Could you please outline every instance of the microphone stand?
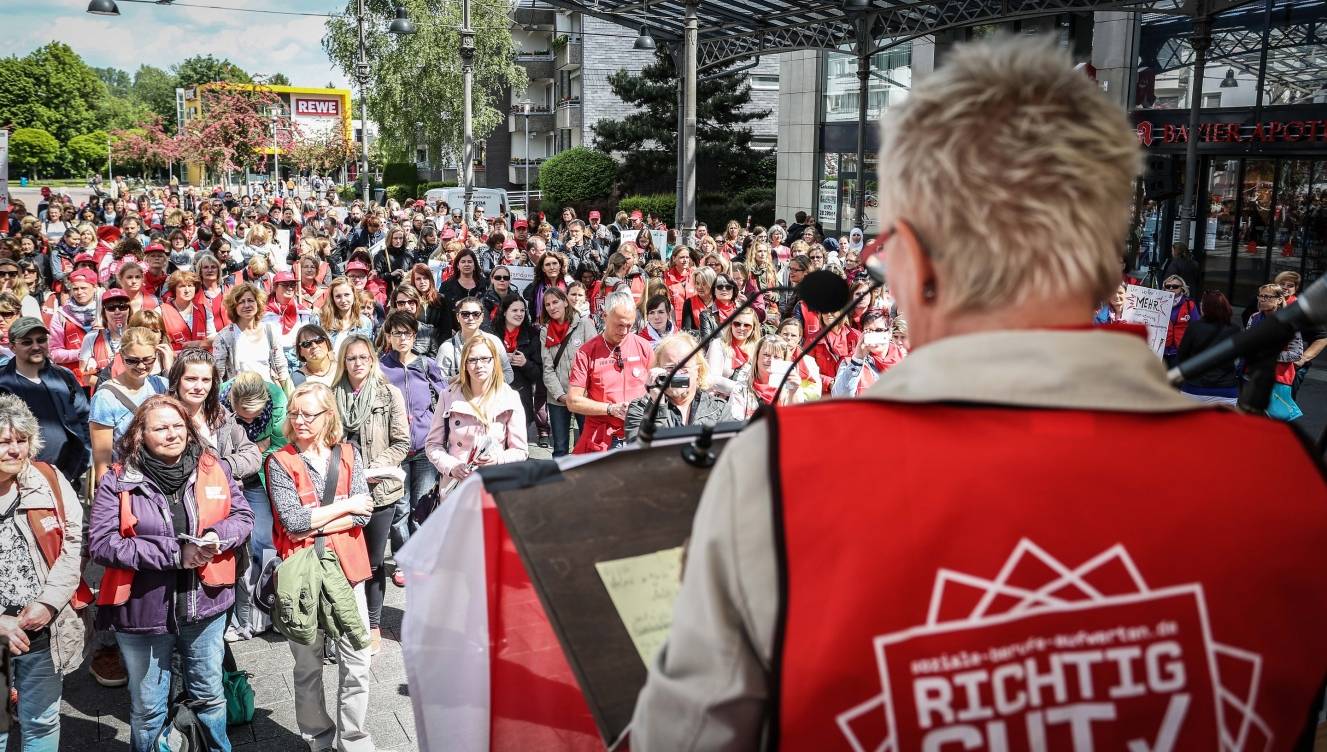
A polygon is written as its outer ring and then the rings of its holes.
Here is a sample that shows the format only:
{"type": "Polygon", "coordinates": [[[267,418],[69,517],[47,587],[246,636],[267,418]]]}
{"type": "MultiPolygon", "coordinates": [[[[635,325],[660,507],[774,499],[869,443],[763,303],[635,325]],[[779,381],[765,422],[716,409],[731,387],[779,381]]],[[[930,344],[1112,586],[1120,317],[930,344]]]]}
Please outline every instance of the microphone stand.
{"type": "Polygon", "coordinates": [[[793,367],[786,372],[774,394],[777,401],[792,373],[797,371],[797,364],[803,358],[807,357],[815,347],[826,337],[829,332],[840,324],[855,310],[856,304],[876,290],[883,286],[883,281],[876,279],[868,289],[854,297],[846,307],[838,313],[831,323],[823,327],[803,350],[802,354],[793,362],[793,367]]]}
{"type": "Polygon", "coordinates": [[[686,357],[680,360],[670,369],[668,373],[654,384],[658,391],[651,401],[638,432],[638,439],[642,445],[649,446],[653,441],[656,428],[655,423],[657,414],[667,390],[667,386],[675,375],[694,357],[705,349],[739,315],[749,309],[769,293],[794,292],[798,289],[794,286],[775,286],[768,288],[760,289],[745,302],[740,305],[705,337],[697,345],[686,357]]]}

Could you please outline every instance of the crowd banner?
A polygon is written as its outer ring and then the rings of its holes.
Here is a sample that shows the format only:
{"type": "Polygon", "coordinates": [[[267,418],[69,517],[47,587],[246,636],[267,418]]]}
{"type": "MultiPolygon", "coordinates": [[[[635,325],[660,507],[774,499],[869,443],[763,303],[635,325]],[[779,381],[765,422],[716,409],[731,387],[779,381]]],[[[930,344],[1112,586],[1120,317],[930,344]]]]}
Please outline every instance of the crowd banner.
{"type": "Polygon", "coordinates": [[[638,230],[623,230],[620,234],[620,238],[621,242],[635,242],[640,231],[638,230]]]}
{"type": "Polygon", "coordinates": [[[533,283],[535,268],[530,266],[513,266],[507,267],[511,275],[511,290],[518,294],[522,294],[527,286],[533,283]]]}
{"type": "Polygon", "coordinates": [[[1164,354],[1167,332],[1170,322],[1171,309],[1174,303],[1174,297],[1172,292],[1135,285],[1127,285],[1127,295],[1124,309],[1123,320],[1130,323],[1143,324],[1147,327],[1149,344],[1159,357],[1164,354]]]}

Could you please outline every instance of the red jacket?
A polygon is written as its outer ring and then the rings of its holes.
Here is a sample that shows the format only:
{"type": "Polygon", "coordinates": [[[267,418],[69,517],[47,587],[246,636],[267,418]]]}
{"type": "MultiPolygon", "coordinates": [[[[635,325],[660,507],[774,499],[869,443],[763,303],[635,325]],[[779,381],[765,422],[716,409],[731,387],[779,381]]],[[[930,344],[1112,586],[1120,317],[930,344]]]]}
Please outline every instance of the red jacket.
{"type": "Polygon", "coordinates": [[[840,364],[852,356],[856,349],[862,336],[859,331],[848,326],[844,325],[826,335],[812,350],[810,355],[816,362],[819,369],[823,395],[829,395],[840,364]]]}

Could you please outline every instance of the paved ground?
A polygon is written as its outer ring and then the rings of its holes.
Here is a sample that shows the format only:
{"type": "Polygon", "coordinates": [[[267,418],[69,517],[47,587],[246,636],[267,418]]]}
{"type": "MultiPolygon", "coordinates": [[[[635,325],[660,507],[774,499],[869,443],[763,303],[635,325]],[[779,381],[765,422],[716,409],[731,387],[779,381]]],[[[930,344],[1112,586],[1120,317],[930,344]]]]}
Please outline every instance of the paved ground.
{"type": "MultiPolygon", "coordinates": [[[[261,637],[232,645],[238,666],[249,674],[256,697],[256,714],[253,723],[229,728],[229,736],[234,749],[267,752],[308,752],[295,727],[292,687],[293,659],[285,640],[271,631],[261,637]]],[[[373,682],[370,695],[369,728],[379,748],[408,752],[416,750],[413,715],[406,687],[406,676],[399,644],[399,631],[405,599],[404,591],[389,584],[383,615],[383,647],[372,663],[373,682]]],[[[128,749],[128,693],[124,688],[106,689],[95,683],[85,669],[66,677],[62,713],[62,750],[108,752],[128,749]]],[[[327,666],[323,673],[329,711],[335,716],[336,666],[327,666]]],[[[17,752],[17,734],[10,734],[9,750],[17,752]]]]}

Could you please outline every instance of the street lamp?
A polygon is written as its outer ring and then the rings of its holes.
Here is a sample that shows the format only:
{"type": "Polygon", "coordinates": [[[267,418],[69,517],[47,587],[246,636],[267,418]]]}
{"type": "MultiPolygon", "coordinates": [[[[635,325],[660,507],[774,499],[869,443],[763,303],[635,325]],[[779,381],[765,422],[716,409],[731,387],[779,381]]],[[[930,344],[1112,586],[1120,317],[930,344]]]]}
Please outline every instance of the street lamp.
{"type": "Polygon", "coordinates": [[[119,16],[120,12],[116,3],[112,0],[90,0],[86,11],[90,14],[108,16],[119,16]]]}
{"type": "Polygon", "coordinates": [[[473,214],[472,206],[474,185],[473,164],[474,151],[472,90],[473,86],[473,66],[475,51],[475,34],[470,25],[470,0],[461,0],[462,20],[460,35],[459,53],[461,60],[463,79],[463,134],[462,177],[464,214],[463,221],[467,227],[473,214]]]}
{"type": "Polygon", "coordinates": [[[279,170],[279,118],[283,111],[279,104],[271,107],[269,111],[272,122],[273,152],[274,162],[274,184],[276,189],[277,195],[281,195],[282,191],[282,183],[279,170]]]}
{"type": "Polygon", "coordinates": [[[530,194],[530,183],[529,179],[530,159],[529,147],[530,143],[530,121],[531,101],[527,98],[520,101],[525,120],[525,135],[524,154],[525,160],[524,173],[524,208],[527,217],[530,216],[530,208],[529,204],[530,194]]]}
{"type": "MultiPolygon", "coordinates": [[[[360,89],[361,151],[361,163],[360,168],[363,200],[367,204],[370,200],[370,182],[368,159],[367,107],[365,91],[371,77],[371,70],[367,57],[366,34],[366,13],[365,0],[358,0],[357,7],[358,50],[354,69],[355,77],[360,89]]],[[[395,18],[388,26],[388,32],[400,36],[414,33],[415,27],[406,14],[406,10],[398,5],[395,12],[395,18]]]]}
{"type": "Polygon", "coordinates": [[[656,49],[656,44],[650,33],[648,26],[642,25],[638,36],[633,45],[634,49],[644,51],[650,51],[656,49]]]}

